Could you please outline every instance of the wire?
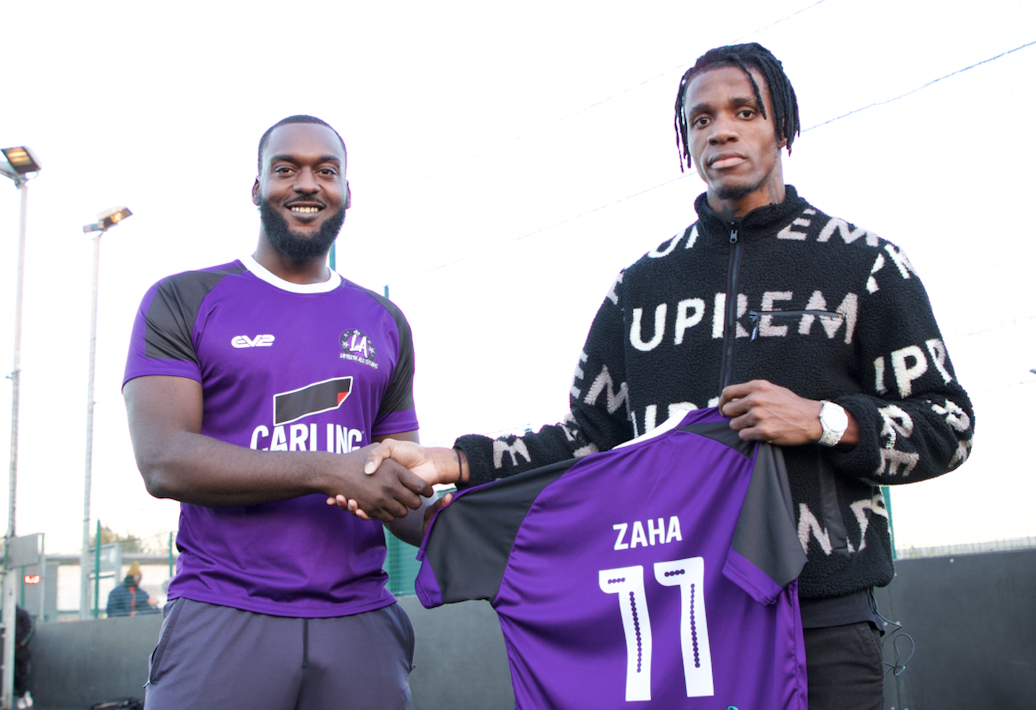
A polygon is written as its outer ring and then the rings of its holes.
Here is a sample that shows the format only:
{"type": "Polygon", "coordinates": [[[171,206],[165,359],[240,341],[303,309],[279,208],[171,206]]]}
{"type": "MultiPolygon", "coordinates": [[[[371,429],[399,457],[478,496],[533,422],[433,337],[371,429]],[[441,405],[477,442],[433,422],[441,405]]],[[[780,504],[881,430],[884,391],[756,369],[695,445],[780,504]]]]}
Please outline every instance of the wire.
{"type": "Polygon", "coordinates": [[[801,134],[874,107],[884,105],[902,99],[937,83],[943,80],[993,61],[1036,44],[1036,40],[1034,40],[1002,53],[940,77],[898,96],[862,107],[802,130],[801,134]]]}
{"type": "MultiPolygon", "coordinates": [[[[550,129],[649,84],[683,69],[688,65],[685,61],[647,79],[643,80],[616,93],[594,102],[572,113],[550,122],[537,127],[504,143],[499,143],[488,149],[475,154],[468,158],[463,162],[473,162],[486,156],[496,153],[513,144],[521,141],[542,131],[550,129]]],[[[814,8],[828,0],[818,0],[812,4],[800,9],[789,15],[731,41],[730,44],[735,44],[793,18],[802,13],[814,8]]],[[[396,189],[403,189],[415,186],[438,176],[437,173],[427,175],[403,186],[396,189]]]]}
{"type": "Polygon", "coordinates": [[[1030,322],[1036,320],[1036,316],[1030,316],[1028,317],[1018,318],[1000,323],[978,330],[961,334],[951,334],[949,338],[962,338],[985,333],[1003,328],[1030,322]]]}
{"type": "Polygon", "coordinates": [[[515,237],[506,240],[495,242],[483,250],[471,253],[427,270],[415,273],[406,278],[412,279],[420,277],[448,267],[492,252],[504,246],[517,242],[526,238],[549,230],[561,225],[581,218],[674,183],[691,176],[697,176],[697,173],[685,173],[680,176],[654,186],[626,196],[575,215],[566,218],[515,237]]]}
{"type": "Polygon", "coordinates": [[[736,39],[731,42],[731,44],[741,43],[742,41],[784,22],[825,2],[827,0],[818,0],[818,1],[768,25],[736,39]]]}
{"type": "MultiPolygon", "coordinates": [[[[687,172],[678,177],[642,190],[597,207],[507,240],[494,243],[487,248],[475,253],[466,255],[427,270],[410,275],[407,279],[417,278],[496,250],[501,247],[605,209],[656,190],[688,177],[698,175],[694,172],[687,172]]],[[[930,81],[912,90],[898,96],[862,107],[802,130],[803,133],[821,127],[876,106],[887,104],[918,92],[943,80],[998,59],[1036,44],[1035,40],[930,81]]],[[[820,1],[798,12],[802,12],[816,6],[825,0],[820,1]]],[[[597,105],[611,99],[606,99],[594,105],[597,105]]]]}

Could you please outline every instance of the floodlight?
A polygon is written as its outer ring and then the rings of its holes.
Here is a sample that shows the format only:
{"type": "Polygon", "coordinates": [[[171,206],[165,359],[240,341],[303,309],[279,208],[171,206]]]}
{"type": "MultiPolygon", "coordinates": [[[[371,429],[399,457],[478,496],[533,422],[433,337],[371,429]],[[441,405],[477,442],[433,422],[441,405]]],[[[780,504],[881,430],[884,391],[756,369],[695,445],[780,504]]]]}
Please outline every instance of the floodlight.
{"type": "Polygon", "coordinates": [[[99,214],[97,223],[86,225],[83,228],[84,233],[89,233],[98,231],[102,232],[106,231],[111,227],[117,224],[127,217],[133,214],[127,207],[114,207],[99,214]]]}
{"type": "MultiPolygon", "coordinates": [[[[15,175],[22,176],[28,173],[38,172],[41,168],[39,161],[31,150],[27,147],[23,146],[0,149],[15,175]]],[[[10,175],[9,171],[5,169],[4,172],[10,175]]]]}

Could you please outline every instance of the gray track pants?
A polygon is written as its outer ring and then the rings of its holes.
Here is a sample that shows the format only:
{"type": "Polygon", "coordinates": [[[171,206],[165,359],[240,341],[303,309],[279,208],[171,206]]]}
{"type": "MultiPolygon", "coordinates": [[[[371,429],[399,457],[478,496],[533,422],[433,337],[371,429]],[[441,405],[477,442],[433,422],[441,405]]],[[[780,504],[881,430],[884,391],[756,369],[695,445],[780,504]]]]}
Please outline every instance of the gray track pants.
{"type": "Polygon", "coordinates": [[[157,647],[152,654],[145,703],[146,710],[181,710],[206,707],[248,710],[406,710],[412,706],[408,678],[412,665],[415,634],[406,613],[396,604],[381,609],[345,617],[307,619],[271,616],[181,599],[168,603],[157,647]]]}

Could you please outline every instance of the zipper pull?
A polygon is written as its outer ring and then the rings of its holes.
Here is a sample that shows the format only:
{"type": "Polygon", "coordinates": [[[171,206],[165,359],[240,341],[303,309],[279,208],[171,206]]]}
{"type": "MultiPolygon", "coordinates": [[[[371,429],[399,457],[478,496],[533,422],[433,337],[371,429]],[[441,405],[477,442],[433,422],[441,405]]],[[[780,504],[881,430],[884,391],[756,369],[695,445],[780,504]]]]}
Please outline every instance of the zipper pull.
{"type": "Polygon", "coordinates": [[[732,226],[730,234],[730,240],[729,238],[731,244],[736,244],[738,240],[737,230],[737,226],[732,226]]]}
{"type": "Polygon", "coordinates": [[[749,318],[753,325],[751,334],[750,341],[754,341],[758,335],[759,325],[760,320],[761,316],[758,312],[753,311],[749,311],[749,318]]]}

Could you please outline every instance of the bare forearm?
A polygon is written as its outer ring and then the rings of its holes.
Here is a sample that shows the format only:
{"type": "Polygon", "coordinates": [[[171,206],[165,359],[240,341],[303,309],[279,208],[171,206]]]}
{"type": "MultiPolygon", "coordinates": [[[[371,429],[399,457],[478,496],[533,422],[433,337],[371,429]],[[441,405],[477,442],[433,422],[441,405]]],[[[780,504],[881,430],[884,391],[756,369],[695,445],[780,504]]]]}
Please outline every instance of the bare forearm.
{"type": "Polygon", "coordinates": [[[137,446],[137,462],[148,490],[153,496],[206,506],[227,506],[248,505],[292,498],[312,493],[334,494],[346,492],[342,477],[328,474],[332,471],[345,467],[362,468],[367,456],[360,450],[347,454],[334,454],[319,452],[279,452],[257,451],[226,443],[201,434],[181,432],[170,437],[161,448],[137,446]]]}
{"type": "MultiPolygon", "coordinates": [[[[406,516],[408,510],[420,507],[420,494],[431,495],[432,487],[393,461],[376,476],[366,476],[363,471],[367,456],[364,448],[343,455],[318,452],[257,451],[217,440],[201,433],[203,407],[201,386],[197,381],[179,377],[147,376],[131,380],[124,387],[130,430],[138,466],[149,492],[154,496],[207,506],[234,506],[256,504],[317,493],[333,498],[340,495],[357,500],[372,517],[387,521],[406,516]]],[[[416,432],[402,432],[404,438],[416,438],[416,432]]]]}

